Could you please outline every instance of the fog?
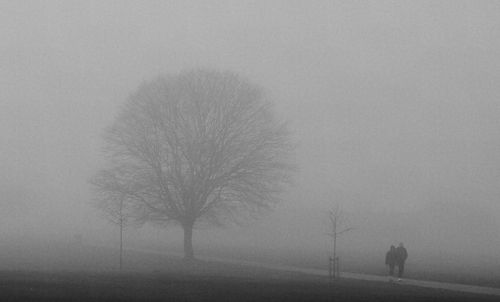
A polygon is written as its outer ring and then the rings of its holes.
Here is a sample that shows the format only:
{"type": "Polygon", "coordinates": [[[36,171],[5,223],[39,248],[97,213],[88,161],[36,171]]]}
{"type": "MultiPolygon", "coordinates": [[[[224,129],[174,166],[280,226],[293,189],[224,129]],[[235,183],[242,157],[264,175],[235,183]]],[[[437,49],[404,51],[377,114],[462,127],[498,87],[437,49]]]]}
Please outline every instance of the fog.
{"type": "MultiPolygon", "coordinates": [[[[367,255],[381,261],[389,245],[404,242],[412,259],[458,259],[456,263],[473,263],[479,254],[485,266],[499,260],[500,197],[500,85],[500,3],[491,1],[248,1],[2,1],[0,12],[0,181],[0,244],[70,241],[79,233],[87,244],[116,244],[118,233],[91,204],[93,198],[88,180],[102,166],[102,132],[115,119],[120,105],[141,83],[161,74],[172,74],[199,67],[234,71],[261,85],[276,104],[279,117],[289,121],[297,147],[295,155],[299,169],[292,186],[274,211],[242,225],[196,230],[194,237],[195,253],[223,247],[230,252],[240,249],[278,255],[287,253],[326,259],[329,247],[327,211],[339,203],[354,230],[342,236],[339,243],[341,256],[363,262],[367,255]]],[[[183,247],[180,228],[158,229],[147,226],[140,230],[127,230],[126,237],[130,245],[156,248],[183,247]]]]}

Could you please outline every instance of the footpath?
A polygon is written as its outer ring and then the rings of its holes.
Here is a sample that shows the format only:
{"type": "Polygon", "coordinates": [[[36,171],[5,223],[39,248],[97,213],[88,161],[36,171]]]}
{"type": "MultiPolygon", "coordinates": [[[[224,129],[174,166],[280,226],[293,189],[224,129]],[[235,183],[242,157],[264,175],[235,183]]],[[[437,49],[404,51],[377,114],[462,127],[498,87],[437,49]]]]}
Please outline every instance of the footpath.
{"type": "MultiPolygon", "coordinates": [[[[429,288],[447,290],[476,294],[480,294],[500,296],[500,288],[489,287],[443,282],[418,280],[412,279],[403,279],[403,282],[393,282],[398,284],[429,288]]],[[[298,272],[312,275],[328,277],[328,271],[321,269],[307,268],[285,265],[264,263],[253,261],[238,260],[225,258],[205,256],[198,256],[197,258],[201,260],[249,266],[282,271],[298,272]]],[[[345,272],[340,272],[340,277],[350,279],[371,281],[380,282],[389,282],[388,278],[384,276],[345,272]]],[[[157,252],[151,250],[137,249],[128,249],[134,251],[157,254],[157,252]]],[[[182,254],[174,253],[168,253],[174,256],[182,257],[182,254]]]]}
{"type": "MultiPolygon", "coordinates": [[[[398,284],[422,287],[455,291],[477,294],[495,295],[500,297],[500,288],[486,287],[470,285],[442,282],[418,280],[412,279],[403,279],[403,282],[393,282],[398,284]]],[[[298,272],[307,274],[328,277],[328,270],[306,268],[302,268],[293,266],[274,264],[267,264],[258,262],[237,260],[224,259],[216,257],[201,257],[202,260],[215,261],[219,262],[250,266],[259,267],[276,270],[298,272]]],[[[340,277],[350,279],[362,280],[380,282],[389,282],[388,278],[383,276],[345,272],[340,272],[340,277]]]]}

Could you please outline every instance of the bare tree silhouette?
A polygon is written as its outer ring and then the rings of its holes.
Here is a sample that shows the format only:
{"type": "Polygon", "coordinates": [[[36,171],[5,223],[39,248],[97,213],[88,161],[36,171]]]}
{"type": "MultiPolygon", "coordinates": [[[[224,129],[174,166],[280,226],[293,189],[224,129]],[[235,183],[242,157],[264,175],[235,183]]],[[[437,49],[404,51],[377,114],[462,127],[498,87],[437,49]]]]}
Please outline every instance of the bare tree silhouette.
{"type": "Polygon", "coordinates": [[[329,260],[330,264],[329,265],[330,278],[337,278],[339,274],[339,259],[337,255],[337,239],[341,234],[345,233],[354,229],[354,228],[345,226],[345,216],[340,206],[337,204],[333,209],[329,211],[329,218],[331,230],[328,234],[332,239],[332,254],[329,260]]]}
{"type": "Polygon", "coordinates": [[[116,192],[108,191],[103,190],[99,192],[99,196],[95,205],[97,208],[101,210],[107,220],[111,223],[119,226],[120,230],[120,242],[119,265],[121,271],[123,267],[123,232],[125,227],[132,226],[138,226],[138,221],[134,220],[134,213],[130,211],[133,209],[130,206],[127,201],[127,196],[124,194],[117,194],[116,192]]]}
{"type": "Polygon", "coordinates": [[[267,209],[279,198],[279,194],[289,182],[293,166],[289,157],[293,148],[286,124],[276,121],[270,102],[265,99],[262,89],[232,73],[202,70],[181,73],[176,76],[165,76],[144,84],[129,98],[112,126],[106,130],[105,143],[106,167],[97,173],[91,181],[102,200],[124,195],[128,213],[138,222],[150,222],[162,224],[176,222],[184,229],[184,250],[186,259],[194,258],[192,242],[193,227],[200,221],[221,225],[231,221],[237,221],[238,213],[258,214],[262,209],[267,209]]]}

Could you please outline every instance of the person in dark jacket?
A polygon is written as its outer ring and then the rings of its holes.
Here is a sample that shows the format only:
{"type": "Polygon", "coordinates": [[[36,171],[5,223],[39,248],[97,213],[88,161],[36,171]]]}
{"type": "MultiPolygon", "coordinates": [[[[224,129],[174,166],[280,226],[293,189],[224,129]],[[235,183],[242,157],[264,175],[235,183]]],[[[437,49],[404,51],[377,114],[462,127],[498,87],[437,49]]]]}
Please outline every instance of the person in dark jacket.
{"type": "Polygon", "coordinates": [[[390,249],[386,254],[385,260],[385,264],[389,267],[389,275],[390,281],[392,281],[392,277],[394,273],[394,269],[396,264],[396,249],[394,245],[391,245],[390,249]]]}
{"type": "Polygon", "coordinates": [[[404,267],[406,259],[407,259],[408,255],[407,251],[403,244],[404,243],[400,243],[395,252],[396,252],[396,264],[398,267],[398,282],[399,280],[400,282],[404,272],[404,267]]]}

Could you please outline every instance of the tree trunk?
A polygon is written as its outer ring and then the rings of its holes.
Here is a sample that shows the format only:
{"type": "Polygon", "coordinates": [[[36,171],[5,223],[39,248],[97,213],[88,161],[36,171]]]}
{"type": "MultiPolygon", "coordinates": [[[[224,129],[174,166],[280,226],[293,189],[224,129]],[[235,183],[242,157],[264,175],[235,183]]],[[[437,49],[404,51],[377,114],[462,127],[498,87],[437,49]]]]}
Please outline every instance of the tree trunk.
{"type": "Polygon", "coordinates": [[[122,270],[123,258],[123,220],[124,219],[120,218],[120,254],[119,265],[120,271],[122,270]]]}
{"type": "Polygon", "coordinates": [[[192,242],[193,224],[185,224],[183,225],[184,235],[184,260],[194,260],[194,254],[192,242]]]}

